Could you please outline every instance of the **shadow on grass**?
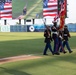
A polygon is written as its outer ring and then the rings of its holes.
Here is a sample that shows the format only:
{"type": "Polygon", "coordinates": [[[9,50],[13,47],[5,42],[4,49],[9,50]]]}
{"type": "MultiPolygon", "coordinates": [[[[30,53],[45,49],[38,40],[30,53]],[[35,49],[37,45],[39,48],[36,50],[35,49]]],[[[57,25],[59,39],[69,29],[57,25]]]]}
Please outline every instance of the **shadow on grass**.
{"type": "MultiPolygon", "coordinates": [[[[40,39],[29,39],[19,40],[5,41],[0,42],[0,58],[8,57],[21,55],[30,54],[36,54],[43,53],[44,45],[45,47],[44,40],[43,38],[38,38],[40,39]]],[[[51,59],[56,62],[56,58],[57,60],[68,61],[73,62],[73,61],[76,62],[74,59],[75,59],[75,55],[74,52],[72,56],[64,54],[66,55],[62,56],[59,57],[58,55],[57,58],[55,55],[55,59],[51,59]],[[70,60],[71,60],[71,61],[70,61],[70,60]]],[[[75,42],[73,41],[76,41],[75,38],[76,38],[74,35],[71,39],[70,44],[72,48],[75,48],[75,42]]],[[[49,60],[47,60],[51,62],[53,61],[49,60]]],[[[52,44],[53,44],[53,43],[52,42],[52,44]]],[[[52,47],[53,49],[53,46],[52,47]]]]}
{"type": "Polygon", "coordinates": [[[17,70],[4,68],[5,67],[0,67],[0,69],[1,69],[6,73],[14,75],[30,75],[32,74],[28,74],[28,73],[17,70]]]}
{"type": "MultiPolygon", "coordinates": [[[[44,47],[45,46],[44,42],[44,38],[40,38],[38,39],[29,39],[19,40],[5,41],[1,41],[0,44],[0,58],[8,57],[13,56],[21,55],[28,54],[36,54],[43,53],[44,47]]],[[[69,41],[71,48],[76,48],[76,44],[74,43],[76,43],[76,39],[74,38],[76,38],[74,35],[69,41]]],[[[53,41],[52,43],[52,49],[53,47],[53,41]]],[[[31,36],[30,35],[30,37],[31,37],[31,36]]],[[[33,38],[33,37],[32,36],[32,38],[33,38]]],[[[48,51],[49,51],[49,50],[48,49],[48,51]]]]}
{"type": "MultiPolygon", "coordinates": [[[[31,60],[18,62],[13,63],[9,65],[9,63],[7,64],[2,65],[2,67],[0,67],[0,70],[2,70],[0,73],[3,73],[1,74],[6,73],[6,75],[9,73],[11,75],[11,74],[14,75],[32,75],[31,71],[30,74],[26,73],[27,71],[25,70],[29,70],[30,69],[31,70],[32,68],[32,71],[35,71],[36,67],[38,70],[38,68],[42,69],[47,67],[48,65],[48,68],[52,67],[56,68],[55,67],[62,69],[70,69],[68,70],[72,69],[70,70],[76,70],[76,68],[71,66],[75,66],[76,62],[75,58],[76,60],[76,52],[74,53],[62,55],[56,55],[52,56],[52,55],[47,56],[43,56],[44,58],[39,59],[35,60],[31,60]],[[13,65],[13,67],[9,68],[6,66],[10,66],[13,65]],[[20,71],[23,70],[24,70],[24,71],[20,71]]],[[[39,72],[41,72],[40,69],[39,72]]]]}
{"type": "Polygon", "coordinates": [[[29,39],[19,40],[5,41],[1,41],[0,44],[0,58],[8,57],[13,56],[21,55],[28,54],[35,54],[42,53],[43,52],[44,44],[44,39],[42,38],[38,39],[29,39]]]}

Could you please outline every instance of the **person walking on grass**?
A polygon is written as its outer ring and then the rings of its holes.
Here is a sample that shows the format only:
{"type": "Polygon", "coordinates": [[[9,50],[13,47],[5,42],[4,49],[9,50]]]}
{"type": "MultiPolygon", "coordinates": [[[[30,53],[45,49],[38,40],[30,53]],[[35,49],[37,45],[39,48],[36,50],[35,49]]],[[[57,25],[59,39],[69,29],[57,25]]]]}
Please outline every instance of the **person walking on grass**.
{"type": "Polygon", "coordinates": [[[65,46],[65,44],[67,48],[70,54],[71,53],[73,52],[70,47],[69,45],[69,41],[68,43],[70,37],[71,37],[67,26],[65,24],[63,34],[63,49],[65,46]]]}
{"type": "Polygon", "coordinates": [[[46,28],[44,32],[44,36],[45,38],[44,42],[46,43],[44,50],[43,55],[48,55],[47,53],[48,47],[51,52],[53,56],[55,54],[53,53],[51,44],[50,44],[52,40],[51,33],[50,26],[46,26],[46,28]]]}
{"type": "Polygon", "coordinates": [[[63,42],[62,44],[63,40],[63,34],[62,30],[59,29],[58,32],[59,43],[58,48],[59,51],[65,53],[63,54],[68,53],[64,50],[63,46],[63,42]]]}
{"type": "Polygon", "coordinates": [[[58,36],[58,31],[57,22],[54,22],[52,28],[52,37],[54,41],[54,51],[53,49],[54,53],[54,54],[59,55],[61,54],[58,52],[59,41],[58,36]]]}

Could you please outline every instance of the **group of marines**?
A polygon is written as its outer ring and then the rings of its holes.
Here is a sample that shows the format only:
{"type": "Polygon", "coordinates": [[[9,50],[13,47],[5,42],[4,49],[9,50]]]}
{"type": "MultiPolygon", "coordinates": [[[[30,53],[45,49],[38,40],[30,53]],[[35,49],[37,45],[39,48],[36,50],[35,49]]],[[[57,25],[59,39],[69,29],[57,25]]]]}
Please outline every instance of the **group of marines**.
{"type": "Polygon", "coordinates": [[[71,37],[67,26],[65,25],[63,29],[61,29],[58,27],[57,26],[57,22],[54,22],[52,27],[46,26],[46,28],[44,32],[44,36],[45,38],[44,42],[46,43],[44,50],[43,55],[49,55],[47,53],[48,47],[49,49],[52,53],[52,55],[56,54],[54,55],[60,55],[60,51],[61,52],[65,53],[63,54],[67,53],[64,48],[66,46],[69,52],[70,53],[74,52],[70,49],[69,42],[68,41],[70,37],[71,37]],[[54,45],[53,50],[51,44],[52,40],[54,43],[54,45]]]}

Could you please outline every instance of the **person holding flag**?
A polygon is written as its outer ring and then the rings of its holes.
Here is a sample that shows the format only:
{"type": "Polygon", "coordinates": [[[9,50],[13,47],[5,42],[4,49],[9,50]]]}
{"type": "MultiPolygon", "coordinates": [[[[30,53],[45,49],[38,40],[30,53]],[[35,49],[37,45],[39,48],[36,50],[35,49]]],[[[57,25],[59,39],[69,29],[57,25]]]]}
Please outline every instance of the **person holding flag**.
{"type": "Polygon", "coordinates": [[[48,55],[47,52],[48,47],[51,52],[53,56],[54,55],[51,44],[50,44],[52,40],[51,33],[50,26],[46,26],[46,28],[44,32],[44,36],[45,38],[44,42],[46,43],[44,50],[43,55],[48,55]]]}
{"type": "Polygon", "coordinates": [[[59,55],[61,54],[58,52],[59,41],[58,36],[58,31],[57,22],[53,22],[52,31],[52,37],[54,41],[54,51],[53,49],[54,53],[54,54],[59,55]]]}

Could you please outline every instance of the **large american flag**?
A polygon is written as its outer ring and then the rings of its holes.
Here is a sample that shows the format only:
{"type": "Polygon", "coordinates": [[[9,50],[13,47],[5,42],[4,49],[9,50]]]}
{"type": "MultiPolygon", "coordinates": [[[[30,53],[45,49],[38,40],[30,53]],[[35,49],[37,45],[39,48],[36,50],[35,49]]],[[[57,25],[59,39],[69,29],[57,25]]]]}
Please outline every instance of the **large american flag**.
{"type": "Polygon", "coordinates": [[[57,15],[58,9],[58,5],[57,0],[43,0],[43,17],[53,17],[57,15]]]}
{"type": "Polygon", "coordinates": [[[12,19],[12,4],[11,0],[0,0],[0,19],[12,19]]]}

